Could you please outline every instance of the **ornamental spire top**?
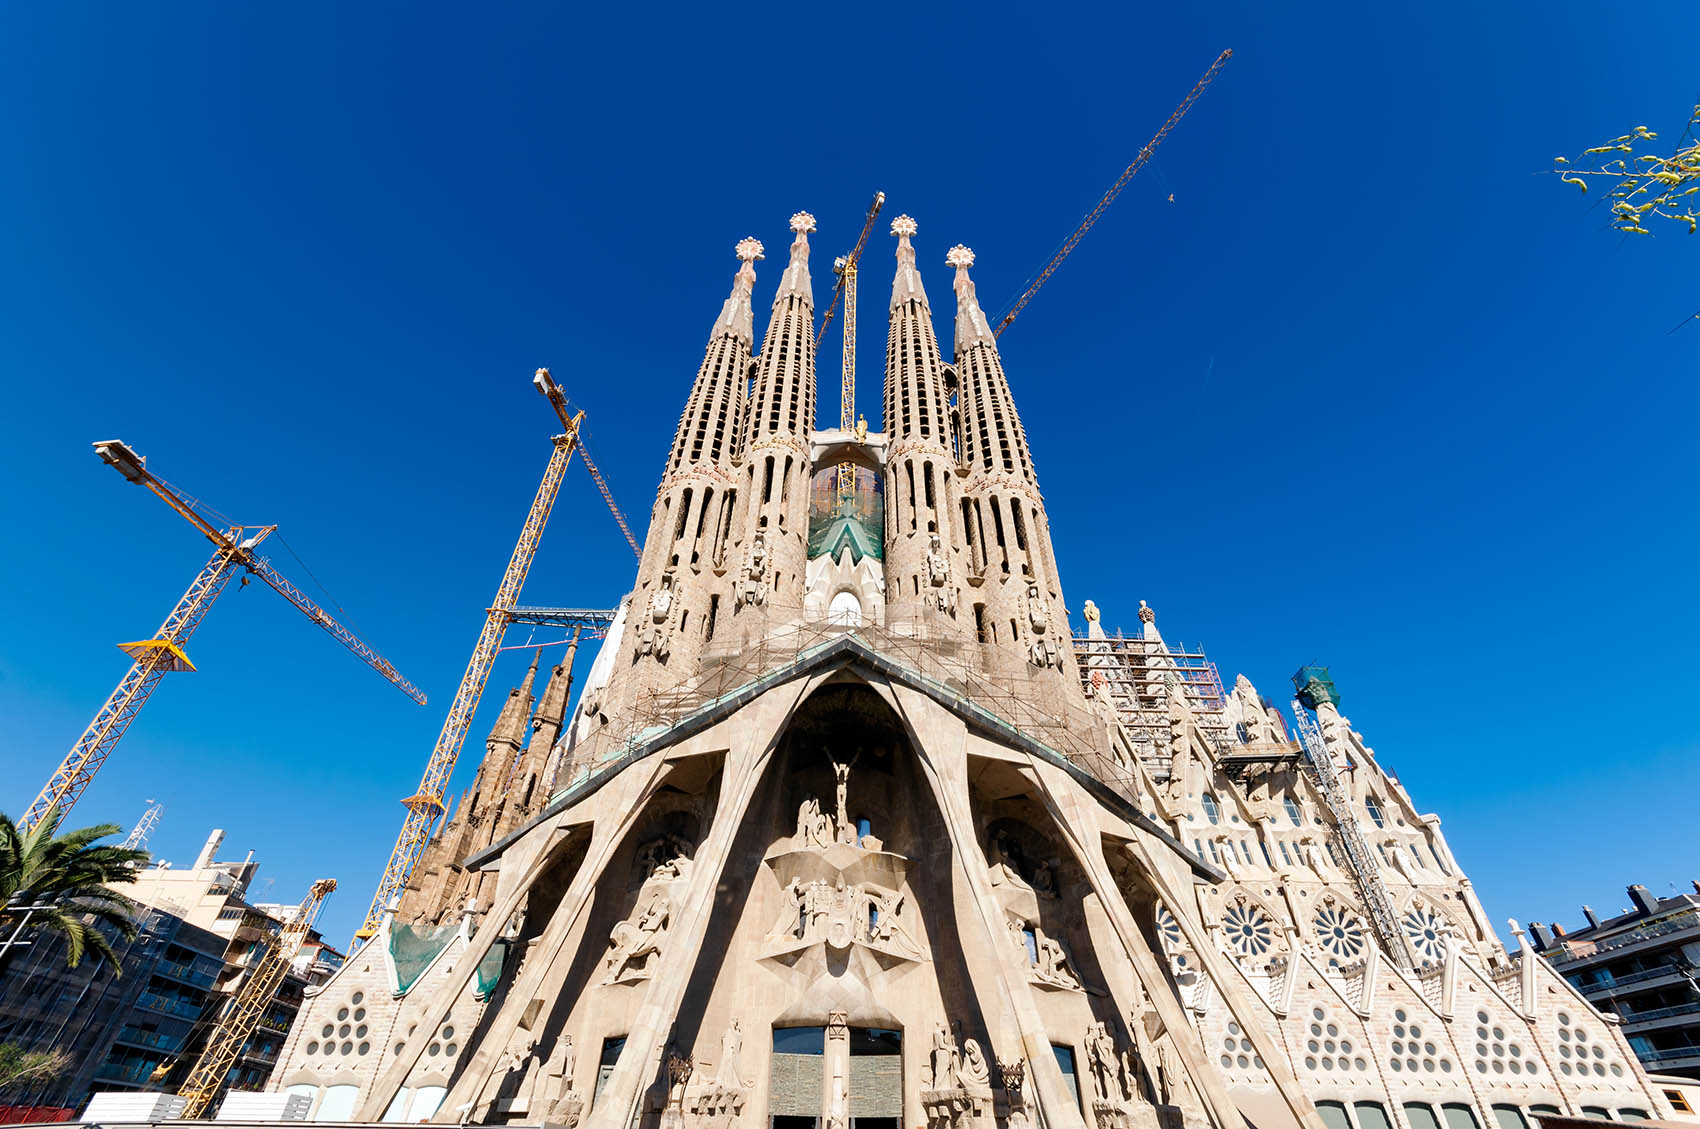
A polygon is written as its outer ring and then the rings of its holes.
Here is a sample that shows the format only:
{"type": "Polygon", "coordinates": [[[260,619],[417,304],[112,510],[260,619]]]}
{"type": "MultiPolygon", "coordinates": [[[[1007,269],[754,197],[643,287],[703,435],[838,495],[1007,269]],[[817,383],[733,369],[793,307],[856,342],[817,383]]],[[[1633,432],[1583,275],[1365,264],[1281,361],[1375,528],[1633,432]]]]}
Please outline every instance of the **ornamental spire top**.
{"type": "Polygon", "coordinates": [[[747,345],[753,342],[753,317],[751,307],[751,297],[756,279],[753,262],[764,258],[761,241],[747,236],[736,245],[735,253],[741,264],[734,280],[733,288],[711,332],[711,339],[726,335],[736,336],[747,345]]]}
{"type": "Polygon", "coordinates": [[[791,217],[789,226],[795,237],[790,247],[790,260],[779,285],[775,300],[776,305],[792,294],[800,295],[812,306],[812,286],[808,268],[809,246],[806,235],[815,230],[815,218],[809,213],[800,210],[791,217]]]}
{"type": "Polygon", "coordinates": [[[891,234],[898,238],[896,256],[898,265],[893,287],[891,305],[894,309],[904,301],[917,300],[926,306],[927,300],[916,265],[916,253],[909,239],[919,230],[916,223],[907,213],[896,217],[890,225],[891,234]]]}
{"type": "Polygon", "coordinates": [[[968,273],[968,269],[976,259],[972,250],[959,243],[947,253],[946,264],[955,268],[954,287],[958,300],[955,330],[955,351],[959,357],[971,345],[984,344],[995,348],[995,339],[985,315],[978,301],[974,284],[968,273]]]}

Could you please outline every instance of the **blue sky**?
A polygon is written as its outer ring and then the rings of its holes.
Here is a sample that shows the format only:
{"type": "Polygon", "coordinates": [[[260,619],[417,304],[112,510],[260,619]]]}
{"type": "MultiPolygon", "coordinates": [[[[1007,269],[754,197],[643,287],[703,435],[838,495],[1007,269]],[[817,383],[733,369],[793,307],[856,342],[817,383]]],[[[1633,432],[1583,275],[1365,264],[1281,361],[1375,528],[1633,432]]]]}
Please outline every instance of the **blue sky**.
{"type": "MultiPolygon", "coordinates": [[[[226,857],[256,850],[267,899],[295,901],[315,876],[342,882],[321,920],[340,941],[361,918],[547,456],[553,418],[528,381],[545,364],[588,412],[592,447],[641,531],[672,429],[748,233],[771,248],[756,291],[763,321],[794,210],[818,215],[817,263],[849,246],[873,189],[916,218],[922,270],[949,340],[948,246],[969,243],[987,306],[1013,298],[1223,46],[1237,51],[1225,74],[1000,342],[1044,486],[1071,610],[1092,597],[1114,628],[1148,599],[1164,628],[1282,702],[1301,662],[1330,664],[1353,722],[1446,830],[1494,918],[1578,921],[1581,902],[1614,912],[1634,880],[1662,893],[1697,876],[1696,784],[1693,434],[1700,324],[1668,333],[1700,305],[1699,244],[1674,229],[1626,241],[1588,201],[1540,170],[1643,122],[1674,140],[1696,100],[1700,9],[1656,2],[1621,20],[1596,4],[1466,5],[742,6],[622,14],[561,6],[12,4],[0,7],[0,374],[5,546],[0,558],[0,809],[23,810],[125,667],[113,644],[150,633],[207,556],[192,529],[90,454],[91,440],[125,438],[164,476],[241,521],[274,523],[368,639],[433,696],[422,709],[382,682],[261,584],[226,593],[188,649],[201,669],[165,684],[75,811],[75,822],[134,821],[152,796],[169,805],[154,847],[186,865],[211,826],[227,829],[226,857]]],[[[524,595],[529,603],[610,607],[630,582],[634,562],[587,477],[572,471],[524,595]]],[[[891,239],[880,230],[867,257],[861,404],[875,425],[891,239]]],[[[510,653],[496,670],[459,784],[523,659],[510,653]]]]}

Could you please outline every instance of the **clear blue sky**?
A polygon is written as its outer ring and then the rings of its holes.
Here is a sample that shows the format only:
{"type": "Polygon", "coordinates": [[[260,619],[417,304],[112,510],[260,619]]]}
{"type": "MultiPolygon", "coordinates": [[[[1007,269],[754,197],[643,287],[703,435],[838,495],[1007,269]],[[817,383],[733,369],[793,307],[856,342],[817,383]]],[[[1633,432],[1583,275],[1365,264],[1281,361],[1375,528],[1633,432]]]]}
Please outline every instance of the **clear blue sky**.
{"type": "MultiPolygon", "coordinates": [[[[1644,4],[1627,20],[1596,4],[1211,5],[693,6],[681,13],[595,6],[8,4],[0,7],[0,351],[4,553],[0,555],[0,808],[20,813],[125,667],[113,644],[151,633],[208,553],[187,524],[96,461],[89,442],[119,436],[237,520],[275,523],[368,638],[433,697],[413,706],[260,584],[227,592],[189,648],[201,671],[170,678],[76,810],[75,822],[133,821],[151,796],[169,804],[153,845],[185,865],[211,826],[228,829],[225,857],[256,850],[268,899],[295,900],[318,875],[342,882],[322,920],[340,942],[362,915],[547,456],[552,417],[528,377],[546,364],[589,413],[592,447],[641,530],[675,421],[748,233],[771,248],[757,287],[763,321],[795,209],[818,215],[817,264],[850,245],[872,190],[917,218],[923,273],[950,338],[949,245],[971,244],[988,306],[1014,296],[1223,46],[1237,51],[1225,74],[1001,342],[1042,478],[1071,610],[1093,597],[1113,628],[1150,600],[1164,629],[1284,702],[1298,664],[1330,663],[1354,723],[1446,829],[1494,918],[1577,921],[1580,902],[1615,911],[1629,881],[1663,892],[1698,876],[1694,459],[1700,325],[1667,333],[1700,305],[1700,243],[1672,229],[1626,242],[1587,201],[1539,170],[1642,122],[1674,139],[1700,93],[1700,12],[1691,3],[1644,4]]],[[[572,471],[525,594],[531,603],[610,607],[630,582],[634,563],[586,476],[572,471]]],[[[868,256],[862,404],[875,424],[891,239],[881,230],[868,256]]],[[[464,785],[520,657],[498,667],[457,782],[464,785]]]]}

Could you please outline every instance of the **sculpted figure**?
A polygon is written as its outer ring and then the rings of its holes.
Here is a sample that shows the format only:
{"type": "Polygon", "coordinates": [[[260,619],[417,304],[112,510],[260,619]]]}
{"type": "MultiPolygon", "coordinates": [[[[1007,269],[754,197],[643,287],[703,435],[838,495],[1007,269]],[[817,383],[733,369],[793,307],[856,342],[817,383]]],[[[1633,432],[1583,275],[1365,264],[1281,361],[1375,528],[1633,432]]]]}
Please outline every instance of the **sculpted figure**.
{"type": "Polygon", "coordinates": [[[636,966],[640,966],[652,954],[659,952],[661,940],[668,922],[670,911],[666,897],[658,893],[645,904],[635,921],[624,921],[615,925],[610,937],[604,983],[613,983],[636,966]]]}
{"type": "Polygon", "coordinates": [[[865,416],[859,415],[856,424],[854,433],[857,444],[865,444],[869,433],[868,425],[865,416]]]}
{"type": "Polygon", "coordinates": [[[939,535],[936,532],[929,534],[929,546],[926,559],[929,584],[933,587],[943,587],[949,579],[948,563],[943,553],[939,535]]]}
{"type": "Polygon", "coordinates": [[[957,1083],[958,1063],[958,1054],[955,1041],[948,1027],[941,1024],[935,1031],[930,1059],[931,1084],[928,1088],[935,1090],[953,1089],[957,1083]]]}
{"type": "Polygon", "coordinates": [[[798,826],[794,841],[797,848],[824,847],[831,845],[830,819],[821,810],[818,799],[811,797],[800,805],[798,817],[798,826]]]}
{"type": "Polygon", "coordinates": [[[765,532],[759,529],[755,534],[738,589],[737,602],[739,606],[765,604],[768,588],[766,578],[769,554],[765,541],[765,532]]]}
{"type": "Polygon", "coordinates": [[[742,1037],[739,1021],[734,1019],[723,1035],[721,1046],[721,1060],[718,1067],[716,1081],[723,1086],[741,1089],[746,1085],[740,1074],[740,1065],[742,1037]]]}
{"type": "Polygon", "coordinates": [[[1113,1038],[1109,1035],[1105,1022],[1099,1021],[1089,1028],[1086,1041],[1088,1065],[1092,1078],[1096,1098],[1101,1101],[1112,1101],[1120,1088],[1117,1078],[1119,1070],[1119,1062],[1113,1038]]]}
{"type": "Polygon", "coordinates": [[[1025,889],[1032,889],[1020,873],[1019,849],[1009,838],[1007,832],[1000,828],[994,832],[989,842],[987,852],[992,884],[996,886],[1006,883],[1025,889]]]}
{"type": "Polygon", "coordinates": [[[1082,986],[1068,967],[1068,958],[1059,941],[1047,935],[1035,925],[1034,929],[1037,957],[1034,970],[1039,979],[1058,986],[1078,990],[1082,986]]]}
{"type": "Polygon", "coordinates": [[[784,889],[784,896],[780,913],[771,934],[775,937],[786,937],[797,938],[801,936],[803,918],[802,911],[806,892],[798,877],[793,876],[784,889]]]}
{"type": "Polygon", "coordinates": [[[662,660],[668,655],[670,618],[674,603],[674,575],[670,569],[662,574],[658,588],[651,594],[639,638],[638,655],[650,655],[662,660]]]}
{"type": "Polygon", "coordinates": [[[1033,875],[1031,884],[1036,893],[1045,897],[1056,897],[1054,878],[1047,860],[1040,859],[1033,869],[1033,875]]]}
{"type": "Polygon", "coordinates": [[[963,1041],[962,1069],[961,1073],[963,1081],[976,1087],[989,1085],[990,1077],[989,1063],[978,1042],[971,1037],[963,1041]]]}

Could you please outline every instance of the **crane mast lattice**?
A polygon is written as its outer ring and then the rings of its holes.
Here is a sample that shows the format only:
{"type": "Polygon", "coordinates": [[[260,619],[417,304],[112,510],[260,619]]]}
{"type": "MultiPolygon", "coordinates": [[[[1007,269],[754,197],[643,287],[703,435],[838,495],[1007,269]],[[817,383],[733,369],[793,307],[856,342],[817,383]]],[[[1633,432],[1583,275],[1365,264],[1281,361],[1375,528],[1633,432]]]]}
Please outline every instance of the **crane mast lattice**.
{"type": "Polygon", "coordinates": [[[62,818],[77,802],[166,673],[195,670],[183,648],[232,577],[241,569],[260,577],[339,642],[421,705],[427,697],[370,647],[311,600],[254,551],[277,526],[216,526],[200,513],[196,503],[147,470],[144,459],[120,440],[94,443],[96,453],[131,482],[147,488],[198,529],[216,549],[152,638],[118,645],[134,661],[19,822],[21,828],[33,828],[56,806],[62,818]]]}
{"type": "Polygon", "coordinates": [[[247,977],[217,1024],[178,1094],[188,1099],[180,1118],[191,1121],[205,1116],[267,1008],[272,1002],[327,896],[337,888],[335,880],[325,879],[315,882],[291,919],[285,923],[275,941],[260,940],[264,952],[252,958],[247,977]]]}
{"type": "MultiPolygon", "coordinates": [[[[855,382],[857,318],[857,278],[860,258],[885,199],[884,192],[876,192],[866,213],[864,226],[851,253],[835,260],[834,269],[838,276],[833,299],[824,317],[816,342],[817,352],[841,296],[844,304],[843,342],[841,372],[841,404],[840,427],[847,432],[855,427],[855,382]]],[[[853,463],[845,460],[837,467],[837,493],[842,500],[854,494],[855,471],[853,463]]]]}
{"type": "Polygon", "coordinates": [[[565,431],[553,438],[553,450],[507,566],[417,789],[402,802],[408,812],[365,918],[353,938],[357,946],[377,933],[384,917],[404,891],[440,817],[446,812],[446,789],[508,626],[523,619],[524,613],[516,606],[574,450],[580,454],[632,549],[641,557],[641,550],[599,471],[590,463],[581,440],[582,411],[572,414],[563,393],[546,369],[538,369],[532,383],[554,408],[565,431]]]}

